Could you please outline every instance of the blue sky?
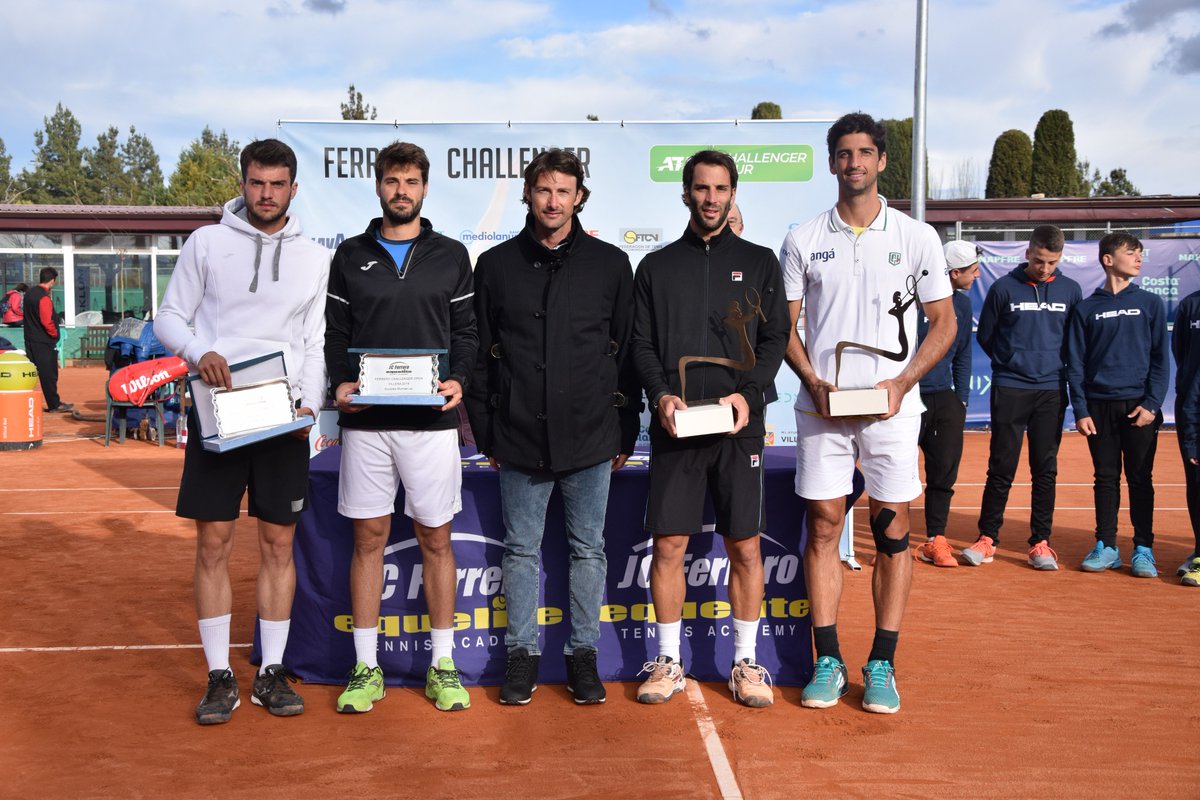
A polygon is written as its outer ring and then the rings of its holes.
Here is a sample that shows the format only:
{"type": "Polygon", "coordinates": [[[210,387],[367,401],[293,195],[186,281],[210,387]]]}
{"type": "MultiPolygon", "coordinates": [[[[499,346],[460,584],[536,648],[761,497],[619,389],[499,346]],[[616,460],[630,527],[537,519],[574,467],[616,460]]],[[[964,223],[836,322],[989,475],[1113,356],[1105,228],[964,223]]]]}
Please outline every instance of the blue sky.
{"type": "MultiPolygon", "coordinates": [[[[126,132],[132,124],[152,139],[168,175],[180,151],[206,124],[242,142],[274,134],[277,119],[335,119],[349,83],[354,82],[383,119],[406,121],[578,120],[593,112],[605,120],[744,119],[758,100],[777,101],[789,119],[831,118],[859,108],[881,118],[912,115],[915,3],[896,0],[827,0],[820,2],[681,0],[575,2],[532,0],[264,0],[123,0],[46,0],[0,6],[0,28],[9,32],[1,52],[0,133],[17,172],[31,161],[34,132],[61,101],[81,120],[85,145],[111,124],[126,132]]],[[[1144,194],[1196,194],[1200,187],[1200,4],[1194,0],[929,0],[928,142],[931,188],[952,193],[961,185],[981,192],[994,139],[1007,128],[1033,133],[1042,111],[1063,107],[1074,120],[1078,154],[1103,171],[1122,165],[1144,194]]]]}

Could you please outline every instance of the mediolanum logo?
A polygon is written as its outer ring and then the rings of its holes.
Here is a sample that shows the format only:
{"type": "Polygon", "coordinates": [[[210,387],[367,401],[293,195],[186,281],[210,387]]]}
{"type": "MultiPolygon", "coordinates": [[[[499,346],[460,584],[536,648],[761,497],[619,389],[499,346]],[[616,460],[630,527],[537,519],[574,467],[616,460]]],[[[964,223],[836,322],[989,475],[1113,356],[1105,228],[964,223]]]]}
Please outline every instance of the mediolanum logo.
{"type": "MultiPolygon", "coordinates": [[[[733,158],[738,169],[739,181],[774,182],[807,182],[813,178],[814,151],[810,145],[782,144],[761,145],[743,144],[739,145],[710,145],[714,149],[728,153],[733,158]]],[[[650,149],[650,178],[656,182],[681,182],[684,163],[693,153],[710,146],[706,145],[657,145],[650,149]]]]}

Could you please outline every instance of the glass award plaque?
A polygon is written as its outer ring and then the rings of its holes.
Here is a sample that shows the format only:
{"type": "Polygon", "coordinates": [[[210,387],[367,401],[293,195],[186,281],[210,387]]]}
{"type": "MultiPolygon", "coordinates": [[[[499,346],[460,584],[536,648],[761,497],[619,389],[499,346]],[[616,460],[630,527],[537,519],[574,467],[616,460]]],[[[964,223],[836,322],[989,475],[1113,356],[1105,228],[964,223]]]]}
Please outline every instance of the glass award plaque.
{"type": "Polygon", "coordinates": [[[350,353],[359,353],[359,391],[348,398],[351,403],[366,405],[422,405],[427,406],[444,405],[446,399],[438,394],[441,375],[444,369],[445,350],[379,349],[351,349],[350,353]]]}

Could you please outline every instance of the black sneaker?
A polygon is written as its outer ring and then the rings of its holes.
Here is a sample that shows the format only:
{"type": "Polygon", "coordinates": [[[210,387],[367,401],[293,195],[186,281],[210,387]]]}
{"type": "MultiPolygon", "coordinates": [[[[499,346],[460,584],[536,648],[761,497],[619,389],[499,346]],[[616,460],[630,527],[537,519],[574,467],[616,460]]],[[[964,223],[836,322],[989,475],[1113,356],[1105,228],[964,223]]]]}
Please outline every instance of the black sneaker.
{"type": "Polygon", "coordinates": [[[606,701],[606,691],[598,675],[597,666],[597,651],[587,648],[576,648],[573,653],[565,656],[567,672],[567,688],[574,696],[575,704],[600,704],[606,701]]]}
{"type": "Polygon", "coordinates": [[[289,681],[294,682],[299,679],[280,664],[267,666],[262,674],[255,677],[252,696],[252,703],[265,707],[273,716],[289,716],[301,714],[304,710],[304,701],[289,685],[289,681]]]}
{"type": "Polygon", "coordinates": [[[235,677],[230,669],[209,671],[207,689],[195,712],[197,723],[204,725],[224,723],[229,720],[233,711],[240,705],[239,690],[235,677]]]}
{"type": "Polygon", "coordinates": [[[540,659],[539,655],[530,655],[526,648],[518,648],[508,653],[505,680],[500,692],[500,704],[527,705],[531,700],[532,694],[537,688],[537,676],[540,659]]]}

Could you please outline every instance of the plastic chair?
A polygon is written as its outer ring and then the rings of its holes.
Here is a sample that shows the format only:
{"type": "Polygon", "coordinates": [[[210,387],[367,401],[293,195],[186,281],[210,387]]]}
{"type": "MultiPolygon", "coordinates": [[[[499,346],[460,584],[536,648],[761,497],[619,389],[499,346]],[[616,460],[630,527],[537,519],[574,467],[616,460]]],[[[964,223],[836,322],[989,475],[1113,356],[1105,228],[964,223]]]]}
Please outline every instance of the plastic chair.
{"type": "MultiPolygon", "coordinates": [[[[122,408],[153,408],[156,415],[156,427],[158,444],[161,448],[164,444],[165,432],[165,418],[164,401],[170,398],[173,388],[173,384],[167,384],[156,389],[150,397],[140,406],[131,402],[114,400],[106,382],[105,386],[106,396],[105,447],[109,446],[112,433],[115,409],[122,408]]],[[[124,444],[126,439],[127,421],[127,415],[123,414],[118,418],[119,430],[119,443],[124,444]]]]}

